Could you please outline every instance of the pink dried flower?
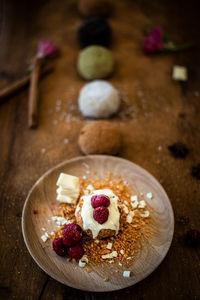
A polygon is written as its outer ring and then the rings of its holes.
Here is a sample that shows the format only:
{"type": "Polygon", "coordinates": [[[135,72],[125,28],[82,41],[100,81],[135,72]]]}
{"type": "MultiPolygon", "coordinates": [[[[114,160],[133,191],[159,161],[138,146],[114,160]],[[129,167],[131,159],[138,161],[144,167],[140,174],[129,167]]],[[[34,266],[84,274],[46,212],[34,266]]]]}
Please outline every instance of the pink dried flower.
{"type": "Polygon", "coordinates": [[[50,57],[54,57],[58,55],[59,53],[59,48],[57,46],[56,47],[52,41],[47,41],[43,39],[39,41],[38,47],[38,51],[37,56],[41,58],[50,57]]]}
{"type": "Polygon", "coordinates": [[[151,33],[144,39],[143,43],[143,47],[145,54],[152,54],[160,51],[164,49],[165,46],[163,40],[162,29],[158,26],[156,27],[155,27],[151,33]]]}

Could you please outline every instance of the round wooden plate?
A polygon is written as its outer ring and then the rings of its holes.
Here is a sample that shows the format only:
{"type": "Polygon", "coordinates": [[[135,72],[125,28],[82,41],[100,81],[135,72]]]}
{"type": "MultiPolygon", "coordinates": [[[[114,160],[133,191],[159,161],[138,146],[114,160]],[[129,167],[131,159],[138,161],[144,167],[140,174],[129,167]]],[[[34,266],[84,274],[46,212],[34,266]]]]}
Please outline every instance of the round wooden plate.
{"type": "Polygon", "coordinates": [[[53,278],[71,287],[83,290],[101,292],[117,290],[133,285],[146,277],[155,270],[165,257],[170,246],[172,240],[174,228],[174,219],[172,207],[168,198],[164,190],[155,178],[146,171],[135,164],[123,159],[110,156],[96,155],[80,157],[62,163],[47,172],[37,181],[30,191],[24,204],[22,220],[22,229],[25,242],[28,249],[33,258],[40,267],[53,278]],[[98,176],[103,177],[107,170],[115,174],[120,174],[123,179],[134,185],[138,192],[148,193],[152,191],[153,197],[150,201],[145,197],[151,216],[150,223],[151,239],[144,239],[144,245],[137,255],[131,267],[132,275],[130,278],[123,278],[123,267],[116,266],[104,263],[94,267],[90,266],[93,271],[89,274],[85,268],[81,268],[75,263],[67,262],[66,259],[58,256],[52,250],[51,241],[42,242],[41,237],[44,233],[41,228],[45,227],[50,232],[56,228],[55,224],[51,219],[52,215],[51,204],[56,198],[56,182],[60,172],[68,173],[72,175],[79,176],[86,175],[89,179],[91,175],[90,171],[96,171],[98,176]],[[110,281],[104,282],[104,277],[109,277],[110,281]],[[112,274],[116,267],[121,270],[112,274]],[[34,209],[43,213],[34,214],[34,209]]]}

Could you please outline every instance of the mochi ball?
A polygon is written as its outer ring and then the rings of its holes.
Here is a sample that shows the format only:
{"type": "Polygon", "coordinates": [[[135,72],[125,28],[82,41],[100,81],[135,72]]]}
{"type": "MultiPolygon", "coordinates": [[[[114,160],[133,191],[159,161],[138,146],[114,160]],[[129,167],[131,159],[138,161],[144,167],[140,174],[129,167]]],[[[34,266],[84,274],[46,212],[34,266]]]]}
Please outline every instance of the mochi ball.
{"type": "Polygon", "coordinates": [[[78,141],[79,146],[81,150],[84,154],[111,154],[113,155],[118,153],[120,148],[120,134],[116,126],[112,123],[108,121],[104,121],[100,120],[102,121],[96,121],[90,122],[84,126],[81,130],[78,141]]]}
{"type": "Polygon", "coordinates": [[[78,9],[81,15],[86,16],[84,17],[91,16],[108,16],[112,13],[113,7],[110,1],[108,0],[79,0],[78,3],[78,9]]]}
{"type": "Polygon", "coordinates": [[[98,45],[107,46],[110,44],[111,38],[111,30],[109,25],[107,21],[104,19],[100,17],[89,17],[82,23],[78,30],[78,40],[80,44],[82,47],[86,47],[90,45],[98,45]]]}
{"type": "Polygon", "coordinates": [[[80,91],[78,100],[79,108],[84,117],[101,118],[108,118],[119,110],[120,103],[120,99],[119,92],[109,83],[103,80],[97,80],[95,81],[94,81],[84,85],[84,86],[80,91]]]}
{"type": "Polygon", "coordinates": [[[87,47],[81,51],[79,55],[77,64],[78,72],[80,76],[87,80],[102,79],[108,77],[113,72],[114,64],[112,55],[110,51],[104,47],[94,45],[96,46],[91,46],[87,47]]]}

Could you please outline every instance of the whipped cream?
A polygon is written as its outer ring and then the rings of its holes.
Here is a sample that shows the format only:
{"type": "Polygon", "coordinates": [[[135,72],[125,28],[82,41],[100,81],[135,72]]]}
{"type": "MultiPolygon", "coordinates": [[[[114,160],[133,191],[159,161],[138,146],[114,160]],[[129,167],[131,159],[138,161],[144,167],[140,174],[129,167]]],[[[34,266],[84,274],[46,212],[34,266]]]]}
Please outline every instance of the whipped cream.
{"type": "Polygon", "coordinates": [[[112,190],[108,189],[104,189],[100,190],[95,190],[89,195],[85,195],[80,198],[83,199],[83,204],[81,212],[81,216],[83,221],[83,229],[86,230],[90,229],[94,239],[98,236],[100,230],[103,229],[110,229],[116,231],[116,235],[117,234],[119,230],[119,226],[120,214],[118,208],[118,200],[119,198],[114,194],[112,190]],[[103,224],[99,224],[93,217],[93,211],[94,209],[91,204],[91,197],[94,195],[105,195],[109,197],[110,201],[110,205],[108,206],[109,214],[108,220],[104,223],[103,224]]]}

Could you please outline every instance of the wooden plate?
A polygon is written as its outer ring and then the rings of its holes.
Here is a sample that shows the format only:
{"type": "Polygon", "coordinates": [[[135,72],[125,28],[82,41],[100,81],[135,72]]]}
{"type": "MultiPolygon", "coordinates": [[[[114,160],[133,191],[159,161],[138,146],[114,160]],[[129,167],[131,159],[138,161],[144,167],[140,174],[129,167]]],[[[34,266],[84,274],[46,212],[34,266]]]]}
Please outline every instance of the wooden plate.
{"type": "Polygon", "coordinates": [[[27,247],[33,258],[40,267],[53,278],[71,287],[83,290],[92,291],[111,291],[121,289],[132,285],[143,279],[156,269],[166,255],[172,240],[174,228],[174,220],[173,211],[169,200],[164,190],[155,178],[146,171],[135,164],[123,159],[110,156],[96,155],[80,157],[62,163],[45,173],[35,184],[30,191],[25,202],[22,219],[22,227],[24,239],[27,247]],[[81,176],[85,175],[90,179],[89,171],[96,171],[98,176],[103,177],[106,171],[110,171],[114,174],[119,174],[130,183],[133,183],[138,192],[143,192],[145,196],[147,192],[152,192],[153,196],[151,200],[146,199],[147,204],[151,214],[150,230],[153,236],[149,239],[145,239],[145,244],[139,252],[131,267],[132,275],[130,278],[123,278],[123,266],[119,272],[112,275],[111,271],[116,270],[116,266],[104,263],[95,267],[91,267],[92,272],[88,273],[86,268],[80,268],[76,263],[68,262],[63,258],[56,255],[52,248],[50,240],[43,244],[41,237],[44,233],[41,228],[45,227],[50,232],[56,228],[54,221],[50,221],[52,216],[51,203],[55,202],[56,194],[56,182],[60,172],[68,173],[77,176],[81,176]],[[104,277],[110,277],[110,282],[104,282],[104,277]],[[34,214],[35,209],[43,213],[34,214]],[[88,165],[90,169],[88,169],[84,163],[88,165]]]}

